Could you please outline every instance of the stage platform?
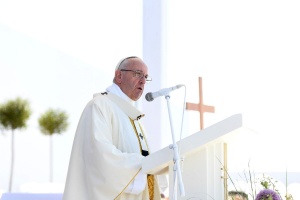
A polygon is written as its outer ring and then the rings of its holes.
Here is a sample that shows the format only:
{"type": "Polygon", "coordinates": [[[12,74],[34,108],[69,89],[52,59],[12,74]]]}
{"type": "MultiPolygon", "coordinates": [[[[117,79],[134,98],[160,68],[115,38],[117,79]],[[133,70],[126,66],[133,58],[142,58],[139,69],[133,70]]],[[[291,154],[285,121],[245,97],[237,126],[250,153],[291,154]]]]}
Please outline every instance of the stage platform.
{"type": "Polygon", "coordinates": [[[1,197],[1,200],[62,200],[62,194],[54,193],[42,193],[44,194],[36,193],[3,193],[1,197]]]}

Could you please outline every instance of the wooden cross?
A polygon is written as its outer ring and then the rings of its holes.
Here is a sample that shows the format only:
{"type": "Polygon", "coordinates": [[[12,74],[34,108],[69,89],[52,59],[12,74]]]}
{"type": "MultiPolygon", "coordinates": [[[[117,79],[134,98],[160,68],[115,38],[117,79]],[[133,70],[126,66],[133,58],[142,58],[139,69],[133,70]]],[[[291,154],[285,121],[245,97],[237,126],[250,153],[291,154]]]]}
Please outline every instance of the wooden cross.
{"type": "Polygon", "coordinates": [[[203,104],[202,86],[202,78],[200,77],[198,78],[199,82],[199,102],[198,104],[192,103],[186,103],[186,109],[189,110],[199,111],[200,115],[200,130],[202,130],[204,126],[203,117],[204,112],[209,112],[214,113],[215,110],[213,106],[208,106],[203,104]]]}

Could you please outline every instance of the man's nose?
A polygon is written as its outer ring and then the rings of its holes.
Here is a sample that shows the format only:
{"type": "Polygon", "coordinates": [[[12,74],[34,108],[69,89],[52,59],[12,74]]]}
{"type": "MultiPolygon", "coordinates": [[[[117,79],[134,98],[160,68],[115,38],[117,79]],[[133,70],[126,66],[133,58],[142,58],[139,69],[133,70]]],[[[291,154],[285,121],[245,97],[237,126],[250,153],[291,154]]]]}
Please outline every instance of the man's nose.
{"type": "Polygon", "coordinates": [[[140,78],[140,82],[144,84],[146,83],[146,77],[144,76],[140,78]]]}

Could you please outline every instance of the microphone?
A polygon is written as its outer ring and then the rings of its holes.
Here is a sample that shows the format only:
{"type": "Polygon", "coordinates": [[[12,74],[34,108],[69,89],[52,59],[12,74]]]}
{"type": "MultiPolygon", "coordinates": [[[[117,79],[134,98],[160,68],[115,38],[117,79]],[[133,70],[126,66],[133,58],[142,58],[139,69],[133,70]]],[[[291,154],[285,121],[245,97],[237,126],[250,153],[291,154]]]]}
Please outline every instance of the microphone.
{"type": "Polygon", "coordinates": [[[184,85],[177,85],[169,88],[165,88],[160,90],[156,92],[150,93],[152,92],[147,93],[145,96],[146,100],[150,102],[154,100],[154,99],[158,97],[167,95],[168,94],[172,91],[178,89],[184,85]]]}

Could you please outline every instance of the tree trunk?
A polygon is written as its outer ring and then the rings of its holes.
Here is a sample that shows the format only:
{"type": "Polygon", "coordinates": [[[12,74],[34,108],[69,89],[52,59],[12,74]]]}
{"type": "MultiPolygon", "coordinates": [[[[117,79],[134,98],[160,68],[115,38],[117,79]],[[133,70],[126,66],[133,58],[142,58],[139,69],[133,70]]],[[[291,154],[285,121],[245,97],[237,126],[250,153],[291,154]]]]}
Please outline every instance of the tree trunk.
{"type": "Polygon", "coordinates": [[[7,191],[12,192],[13,175],[14,169],[14,153],[15,155],[14,148],[14,130],[12,130],[11,143],[11,168],[9,183],[9,190],[7,191]]]}
{"type": "Polygon", "coordinates": [[[49,162],[50,176],[49,178],[50,182],[53,182],[53,146],[52,135],[50,135],[50,139],[48,140],[50,140],[49,149],[49,155],[50,153],[49,158],[50,159],[49,162]]]}

